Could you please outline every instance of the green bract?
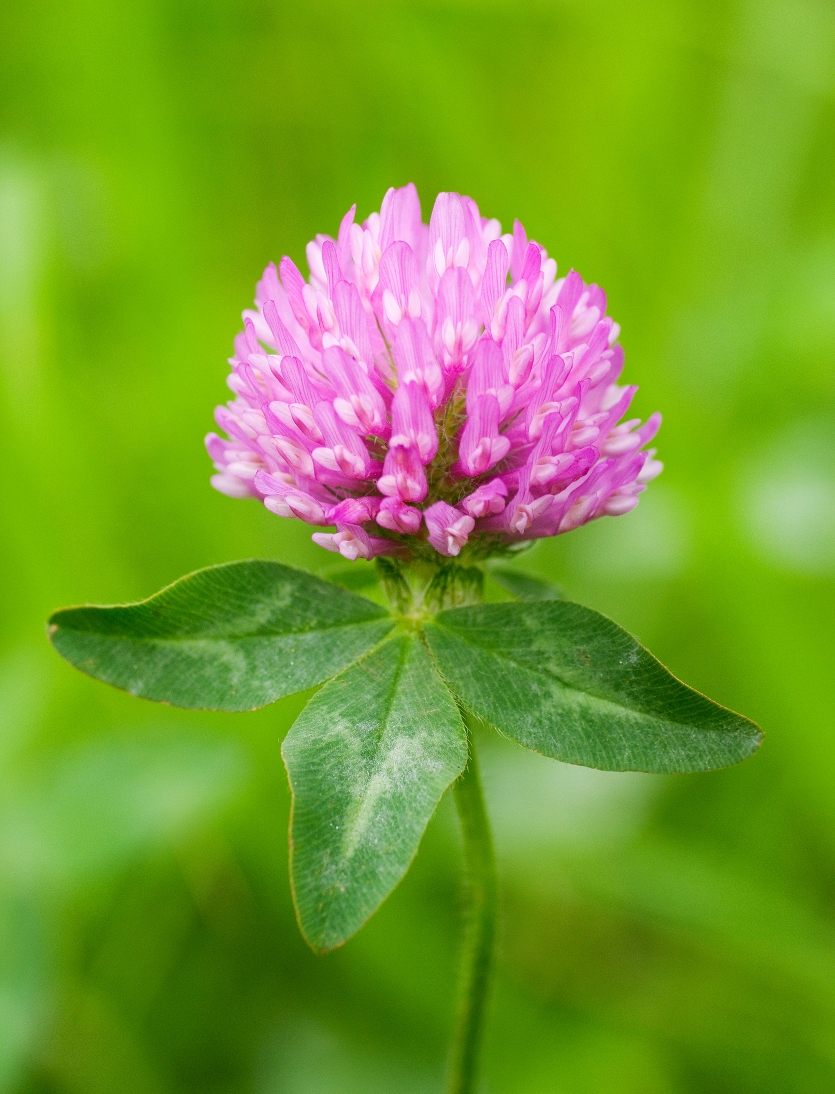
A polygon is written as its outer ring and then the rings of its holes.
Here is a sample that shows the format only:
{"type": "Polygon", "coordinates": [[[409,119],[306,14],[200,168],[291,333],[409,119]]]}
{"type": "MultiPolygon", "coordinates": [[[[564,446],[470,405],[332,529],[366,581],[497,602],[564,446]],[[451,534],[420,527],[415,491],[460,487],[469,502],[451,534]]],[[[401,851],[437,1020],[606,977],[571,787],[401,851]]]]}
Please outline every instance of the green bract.
{"type": "Polygon", "coordinates": [[[739,762],[757,750],[762,734],[752,722],[712,702],[676,679],[632,637],[605,616],[558,597],[554,587],[506,567],[490,572],[521,599],[499,604],[466,604],[480,595],[481,573],[450,568],[412,583],[386,563],[381,576],[398,610],[392,612],[349,590],[273,561],[244,561],[197,571],[137,605],[67,608],[52,615],[48,632],[58,652],[82,671],[134,694],[184,707],[236,711],[257,708],[286,695],[324,683],[294,724],[282,747],[294,797],[291,833],[292,877],[299,922],[313,949],[326,950],[342,943],[366,921],[405,873],[441,795],[466,767],[468,750],[463,709],[525,746],[566,762],[605,769],[662,772],[705,771],[739,762]]]}

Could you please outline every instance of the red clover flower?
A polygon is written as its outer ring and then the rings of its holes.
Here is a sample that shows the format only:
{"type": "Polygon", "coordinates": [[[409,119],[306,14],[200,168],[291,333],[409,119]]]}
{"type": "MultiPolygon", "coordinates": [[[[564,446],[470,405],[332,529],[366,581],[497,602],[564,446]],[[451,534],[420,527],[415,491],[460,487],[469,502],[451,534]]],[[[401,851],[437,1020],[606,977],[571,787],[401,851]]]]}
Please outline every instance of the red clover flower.
{"type": "Polygon", "coordinates": [[[660,427],[660,415],[623,421],[637,387],[617,385],[624,361],[618,326],[606,314],[606,294],[573,271],[558,280],[556,263],[516,220],[512,234],[502,234],[499,221],[483,218],[471,197],[439,193],[428,226],[423,223],[416,188],[389,189],[379,211],[359,225],[352,207],[342,221],[336,239],[320,234],[307,247],[309,282],[288,257],[268,266],[256,290],[256,309],[244,312],[244,331],[237,335],[228,383],[236,398],[215,413],[227,440],[211,432],[205,442],[217,470],[212,485],[232,497],[258,497],[273,513],[337,531],[313,533],[314,542],[351,560],[390,553],[406,558],[431,555],[484,557],[503,546],[569,531],[600,516],[626,514],[662,466],[646,448],[660,427]]]}

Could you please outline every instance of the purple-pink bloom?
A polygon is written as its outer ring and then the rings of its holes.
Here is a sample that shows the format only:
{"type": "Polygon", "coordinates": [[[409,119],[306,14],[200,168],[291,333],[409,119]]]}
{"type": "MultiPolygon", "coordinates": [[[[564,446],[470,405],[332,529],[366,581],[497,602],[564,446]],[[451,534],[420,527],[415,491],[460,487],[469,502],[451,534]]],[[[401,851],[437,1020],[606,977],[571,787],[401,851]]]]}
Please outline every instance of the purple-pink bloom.
{"type": "Polygon", "coordinates": [[[475,519],[443,501],[438,501],[425,510],[424,517],[428,531],[428,541],[435,550],[442,555],[450,557],[457,556],[465,545],[475,525],[475,519]]]}
{"type": "Polygon", "coordinates": [[[477,558],[515,542],[562,533],[601,516],[627,513],[662,466],[646,447],[658,431],[661,416],[622,421],[637,388],[617,385],[624,364],[616,325],[606,314],[606,294],[573,271],[558,280],[556,264],[516,221],[512,234],[502,234],[499,222],[482,217],[473,199],[442,192],[425,226],[414,185],[387,192],[380,211],[358,225],[349,209],[335,238],[320,235],[307,246],[308,281],[289,258],[266,268],[230,359],[233,400],[215,412],[223,437],[212,432],[205,442],[216,469],[212,484],[230,497],[257,497],[273,512],[337,530],[313,533],[314,542],[351,559],[387,554],[455,557],[464,550],[477,558]]]}

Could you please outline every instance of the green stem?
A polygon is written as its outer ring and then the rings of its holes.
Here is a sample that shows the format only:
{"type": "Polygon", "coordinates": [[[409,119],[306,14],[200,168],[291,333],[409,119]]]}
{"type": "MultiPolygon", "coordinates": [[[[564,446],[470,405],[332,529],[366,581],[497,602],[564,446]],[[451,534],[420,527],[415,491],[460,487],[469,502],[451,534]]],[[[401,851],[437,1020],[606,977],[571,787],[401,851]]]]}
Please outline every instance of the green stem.
{"type": "Polygon", "coordinates": [[[479,1058],[485,1023],[487,999],[492,975],[497,911],[497,878],[492,838],[485,806],[473,741],[470,733],[470,755],[467,769],[453,788],[461,825],[468,878],[468,919],[462,957],[457,1020],[451,1044],[447,1094],[471,1094],[475,1091],[479,1058]]]}

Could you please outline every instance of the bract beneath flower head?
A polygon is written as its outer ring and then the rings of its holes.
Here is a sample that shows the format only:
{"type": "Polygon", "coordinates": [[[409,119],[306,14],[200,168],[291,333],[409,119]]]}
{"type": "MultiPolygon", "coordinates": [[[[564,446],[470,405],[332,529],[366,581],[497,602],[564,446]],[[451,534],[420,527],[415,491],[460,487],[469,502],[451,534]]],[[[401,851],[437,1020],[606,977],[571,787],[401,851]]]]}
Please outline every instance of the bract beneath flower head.
{"type": "Polygon", "coordinates": [[[474,200],[454,193],[439,194],[427,226],[413,184],[387,192],[380,211],[358,225],[353,207],[342,221],[336,238],[320,235],[307,246],[308,281],[288,257],[266,269],[256,291],[256,308],[244,313],[244,330],[236,337],[229,384],[235,398],[215,413],[225,437],[209,433],[206,444],[217,471],[212,485],[232,498],[257,497],[271,512],[337,531],[313,533],[313,541],[352,560],[390,554],[406,558],[469,555],[477,558],[521,541],[562,533],[601,516],[627,513],[662,466],[646,448],[660,427],[660,416],[623,421],[636,389],[617,385],[624,364],[616,325],[606,314],[606,294],[573,271],[559,280],[556,264],[516,221],[512,233],[502,234],[499,222],[482,217],[474,200]]]}

